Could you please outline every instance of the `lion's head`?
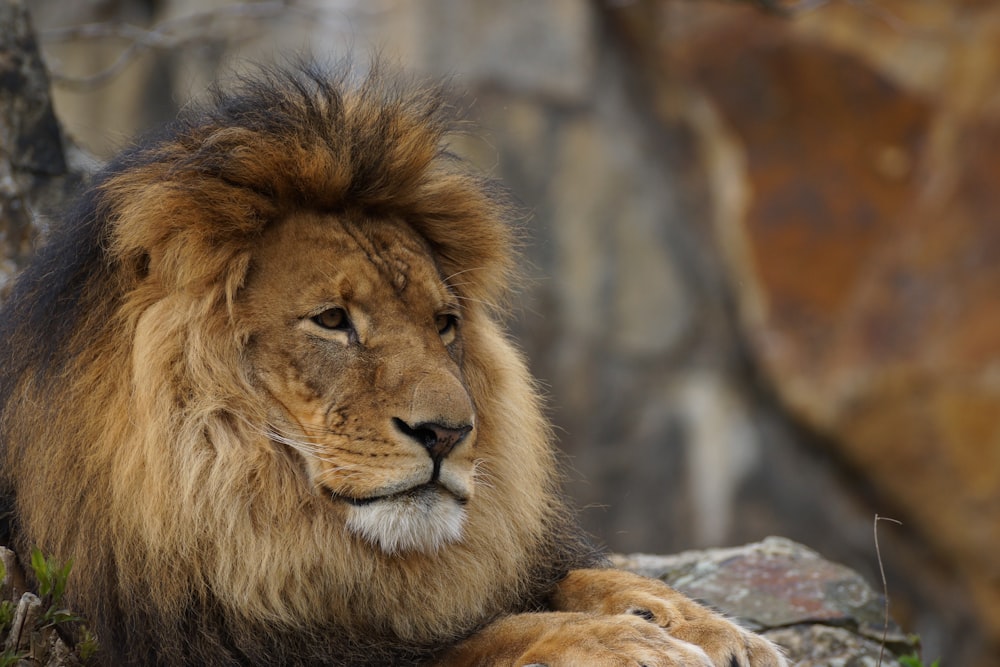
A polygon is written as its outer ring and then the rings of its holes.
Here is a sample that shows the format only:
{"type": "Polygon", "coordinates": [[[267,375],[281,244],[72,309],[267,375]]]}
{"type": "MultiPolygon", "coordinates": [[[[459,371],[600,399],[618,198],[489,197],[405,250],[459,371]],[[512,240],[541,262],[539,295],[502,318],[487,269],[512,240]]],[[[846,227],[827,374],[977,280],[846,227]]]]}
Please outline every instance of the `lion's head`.
{"type": "Polygon", "coordinates": [[[0,383],[3,406],[0,490],[13,497],[19,541],[75,563],[74,602],[95,623],[109,664],[263,663],[280,654],[290,664],[415,662],[498,614],[532,607],[569,565],[586,563],[557,495],[549,435],[524,363],[504,335],[498,319],[513,262],[504,199],[445,149],[450,115],[440,92],[374,75],[354,85],[308,68],[261,75],[201,112],[188,112],[165,135],[115,161],[22,277],[0,319],[5,358],[0,383]]]}
{"type": "Polygon", "coordinates": [[[473,497],[477,482],[476,409],[463,377],[463,302],[448,280],[461,281],[461,276],[442,276],[427,243],[399,220],[377,219],[357,212],[334,217],[311,213],[295,214],[267,228],[249,268],[245,289],[234,310],[234,323],[247,336],[247,363],[267,401],[269,438],[290,448],[302,470],[303,484],[332,500],[331,511],[345,513],[347,528],[388,553],[431,552],[462,537],[466,503],[473,497]]]}

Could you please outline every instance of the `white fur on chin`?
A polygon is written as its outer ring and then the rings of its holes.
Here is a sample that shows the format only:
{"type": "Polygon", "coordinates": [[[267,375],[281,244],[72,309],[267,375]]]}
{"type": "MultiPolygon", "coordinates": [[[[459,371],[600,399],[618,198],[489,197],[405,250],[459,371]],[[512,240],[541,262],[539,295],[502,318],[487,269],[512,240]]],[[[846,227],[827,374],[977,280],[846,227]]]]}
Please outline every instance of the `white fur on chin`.
{"type": "Polygon", "coordinates": [[[397,496],[350,508],[346,524],[347,528],[384,552],[391,555],[409,552],[433,553],[446,544],[457,542],[461,539],[467,513],[460,503],[447,493],[435,490],[411,495],[397,496]]]}

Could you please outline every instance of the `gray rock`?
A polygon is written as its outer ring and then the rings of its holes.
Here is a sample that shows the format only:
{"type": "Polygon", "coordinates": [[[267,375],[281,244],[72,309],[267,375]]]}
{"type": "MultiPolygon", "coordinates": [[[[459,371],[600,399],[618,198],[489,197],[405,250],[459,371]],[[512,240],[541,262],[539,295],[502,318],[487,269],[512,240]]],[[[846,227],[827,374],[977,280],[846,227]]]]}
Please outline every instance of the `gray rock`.
{"type": "Polygon", "coordinates": [[[916,645],[891,619],[885,624],[885,598],[854,571],[826,560],[810,549],[784,538],[770,537],[760,542],[736,548],[693,551],[667,556],[636,554],[613,556],[614,566],[658,579],[724,613],[749,628],[761,632],[786,649],[794,664],[799,666],[840,665],[847,667],[876,664],[885,638],[883,665],[893,665],[897,656],[916,652],[916,645]]]}
{"type": "Polygon", "coordinates": [[[789,660],[796,667],[876,667],[880,664],[884,667],[897,667],[901,664],[895,658],[893,652],[887,649],[883,652],[880,642],[862,637],[848,629],[816,624],[795,626],[768,631],[763,634],[784,649],[789,660]]]}

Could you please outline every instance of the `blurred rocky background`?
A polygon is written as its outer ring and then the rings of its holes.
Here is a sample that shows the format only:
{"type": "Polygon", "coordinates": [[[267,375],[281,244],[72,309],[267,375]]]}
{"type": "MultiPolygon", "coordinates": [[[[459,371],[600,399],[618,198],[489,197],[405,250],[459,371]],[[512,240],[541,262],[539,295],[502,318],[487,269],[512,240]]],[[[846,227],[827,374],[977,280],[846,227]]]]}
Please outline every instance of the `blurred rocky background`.
{"type": "MultiPolygon", "coordinates": [[[[30,7],[57,97],[55,112],[71,140],[102,160],[250,61],[269,62],[302,52],[333,60],[351,54],[362,69],[374,51],[419,74],[453,77],[478,128],[455,147],[508,185],[525,207],[525,281],[512,325],[546,391],[586,527],[612,550],[659,552],[741,543],[780,533],[878,580],[872,527],[876,515],[898,518],[904,525],[879,524],[893,615],[947,666],[994,667],[1000,654],[1000,72],[1000,3],[988,0],[182,0],[31,0],[30,7]]],[[[12,167],[30,180],[30,159],[12,167]]],[[[0,172],[0,191],[13,182],[0,172]]]]}

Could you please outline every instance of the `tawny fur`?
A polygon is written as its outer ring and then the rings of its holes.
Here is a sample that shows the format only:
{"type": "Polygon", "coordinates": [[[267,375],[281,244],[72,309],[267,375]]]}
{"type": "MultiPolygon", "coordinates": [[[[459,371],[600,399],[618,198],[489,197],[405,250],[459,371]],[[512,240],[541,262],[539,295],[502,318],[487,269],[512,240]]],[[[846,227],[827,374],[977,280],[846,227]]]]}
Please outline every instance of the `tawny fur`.
{"type": "Polygon", "coordinates": [[[512,269],[511,234],[501,196],[444,150],[451,112],[439,91],[396,83],[377,74],[356,83],[306,68],[263,74],[199,112],[188,112],[161,138],[126,154],[105,170],[76,213],[59,227],[20,280],[2,315],[2,492],[14,500],[14,534],[22,553],[32,544],[59,560],[74,559],[69,601],[97,630],[106,664],[416,664],[496,616],[536,607],[568,568],[594,561],[572,532],[556,493],[549,434],[524,364],[495,321],[512,269]],[[425,242],[443,277],[458,276],[452,287],[462,306],[464,348],[462,375],[477,411],[477,448],[483,470],[460,543],[429,553],[387,555],[344,530],[343,518],[303,482],[295,463],[268,436],[268,399],[248,364],[248,333],[234,325],[258,245],[267,228],[293,215],[314,214],[342,220],[348,212],[402,221],[425,242]]]}

